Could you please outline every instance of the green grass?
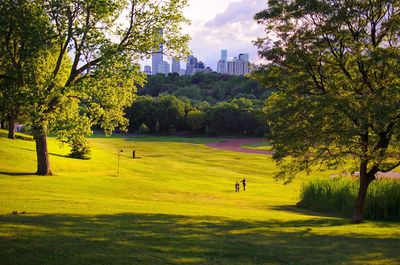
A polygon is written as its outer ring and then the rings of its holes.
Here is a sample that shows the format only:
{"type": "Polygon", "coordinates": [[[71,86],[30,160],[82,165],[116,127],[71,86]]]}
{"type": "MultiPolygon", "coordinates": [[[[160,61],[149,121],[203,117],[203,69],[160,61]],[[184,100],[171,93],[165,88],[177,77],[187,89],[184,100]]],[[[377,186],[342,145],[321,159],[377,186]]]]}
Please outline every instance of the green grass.
{"type": "MultiPolygon", "coordinates": [[[[303,186],[301,192],[299,205],[304,208],[326,212],[342,214],[349,217],[352,215],[352,211],[356,197],[358,192],[359,184],[358,180],[346,177],[333,179],[315,179],[311,181],[307,181],[303,186]]],[[[390,220],[400,220],[400,181],[395,179],[377,179],[370,184],[364,208],[364,216],[369,219],[390,220]]]]}
{"type": "MultiPolygon", "coordinates": [[[[368,222],[352,226],[346,219],[301,210],[295,207],[305,176],[301,176],[288,186],[274,181],[272,177],[277,170],[268,156],[216,150],[201,144],[213,139],[201,138],[147,137],[133,138],[114,137],[108,138],[90,138],[92,149],[92,160],[79,160],[66,157],[69,151],[67,147],[62,147],[53,139],[49,139],[50,160],[56,176],[48,177],[35,176],[35,150],[33,141],[0,139],[0,264],[219,264],[399,264],[398,248],[400,241],[400,224],[395,222],[368,222]],[[246,192],[234,193],[234,181],[247,177],[248,183],[246,192]],[[120,149],[124,150],[120,158],[120,174],[117,173],[117,154],[120,149]],[[131,150],[135,150],[139,159],[131,159],[131,150]],[[14,210],[27,214],[11,215],[14,210]]],[[[318,174],[327,176],[332,172],[318,172],[318,174]]]]}
{"type": "Polygon", "coordinates": [[[264,141],[262,142],[251,143],[240,145],[243,147],[245,147],[251,149],[261,150],[272,151],[273,149],[272,143],[268,141],[264,141]]]}

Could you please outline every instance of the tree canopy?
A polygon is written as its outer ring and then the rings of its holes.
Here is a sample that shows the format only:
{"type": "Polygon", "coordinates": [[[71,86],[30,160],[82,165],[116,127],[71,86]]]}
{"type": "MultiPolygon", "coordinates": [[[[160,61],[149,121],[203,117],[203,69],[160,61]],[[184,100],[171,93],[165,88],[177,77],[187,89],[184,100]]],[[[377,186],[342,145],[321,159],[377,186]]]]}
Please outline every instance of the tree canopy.
{"type": "Polygon", "coordinates": [[[259,23],[265,25],[266,37],[256,41],[260,54],[268,63],[255,73],[254,77],[270,87],[279,88],[267,102],[267,110],[276,152],[274,158],[283,171],[277,176],[289,180],[299,171],[308,171],[314,166],[321,166],[335,169],[346,166],[352,160],[353,171],[357,167],[360,173],[360,186],[353,215],[353,222],[363,221],[363,207],[368,186],[375,178],[377,171],[388,172],[400,165],[400,67],[399,63],[400,53],[400,2],[387,0],[381,1],[353,0],[349,1],[327,0],[309,0],[281,1],[269,0],[267,9],[258,13],[255,18],[259,23]]]}
{"type": "Polygon", "coordinates": [[[56,132],[61,140],[71,143],[73,153],[84,151],[78,149],[85,146],[85,136],[90,133],[90,127],[97,123],[109,134],[117,127],[124,129],[127,124],[123,109],[132,103],[137,85],[144,83],[144,76],[140,71],[138,61],[146,58],[164,42],[164,53],[173,56],[182,56],[187,53],[188,36],[181,33],[181,24],[187,22],[182,13],[182,8],[187,5],[187,0],[134,0],[130,1],[120,0],[103,1],[85,0],[5,0],[0,3],[0,63],[6,66],[1,69],[0,78],[14,83],[20,95],[35,137],[38,162],[38,175],[51,175],[46,136],[51,131],[56,132]]]}

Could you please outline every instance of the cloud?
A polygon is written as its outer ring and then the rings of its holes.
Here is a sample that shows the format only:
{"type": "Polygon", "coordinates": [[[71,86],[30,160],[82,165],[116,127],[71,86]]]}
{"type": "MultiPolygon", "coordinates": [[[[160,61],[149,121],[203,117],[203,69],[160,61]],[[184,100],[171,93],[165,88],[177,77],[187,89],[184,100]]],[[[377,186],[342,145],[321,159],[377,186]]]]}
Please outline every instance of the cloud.
{"type": "Polygon", "coordinates": [[[212,20],[208,21],[204,26],[212,28],[218,27],[222,27],[230,23],[240,22],[253,20],[253,18],[256,12],[260,11],[266,7],[266,1],[260,0],[242,0],[238,2],[233,2],[229,4],[225,11],[216,15],[212,20]]]}
{"type": "Polygon", "coordinates": [[[236,56],[240,53],[249,53],[251,62],[255,62],[259,61],[257,51],[252,42],[258,38],[263,36],[264,32],[263,27],[257,24],[253,19],[254,15],[258,12],[266,8],[266,1],[262,0],[242,0],[228,3],[220,12],[215,12],[213,18],[202,23],[193,23],[190,32],[192,39],[190,46],[193,51],[194,55],[211,67],[216,71],[216,64],[220,57],[220,49],[228,49],[228,57],[232,58],[236,56]]]}

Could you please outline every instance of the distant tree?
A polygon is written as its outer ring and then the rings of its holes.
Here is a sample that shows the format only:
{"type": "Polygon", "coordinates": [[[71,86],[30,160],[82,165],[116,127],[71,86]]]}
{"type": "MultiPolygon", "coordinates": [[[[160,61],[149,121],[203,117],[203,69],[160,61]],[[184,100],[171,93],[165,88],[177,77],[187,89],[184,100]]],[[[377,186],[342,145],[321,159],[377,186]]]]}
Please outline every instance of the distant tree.
{"type": "Polygon", "coordinates": [[[155,99],[157,121],[159,122],[161,131],[168,132],[173,128],[174,130],[178,129],[183,128],[185,116],[185,107],[184,103],[174,96],[168,95],[166,96],[161,96],[155,99]]]}
{"type": "Polygon", "coordinates": [[[129,119],[129,130],[134,131],[138,130],[141,124],[145,124],[149,126],[149,130],[154,131],[156,122],[160,119],[156,115],[156,107],[154,98],[147,96],[138,96],[134,102],[131,107],[126,110],[127,114],[127,118],[129,119]]]}
{"type": "Polygon", "coordinates": [[[48,20],[43,15],[43,11],[39,2],[22,1],[12,1],[9,0],[0,2],[0,90],[3,96],[3,116],[7,119],[9,129],[8,138],[15,139],[15,125],[28,99],[27,87],[26,87],[24,74],[29,72],[24,68],[30,68],[40,56],[40,50],[51,48],[51,43],[46,42],[42,36],[47,33],[49,25],[48,20]]]}
{"type": "Polygon", "coordinates": [[[238,105],[227,102],[223,102],[217,104],[209,109],[206,113],[207,113],[207,123],[209,130],[214,133],[231,135],[234,134],[240,134],[243,130],[241,123],[241,119],[242,113],[238,105]]]}
{"type": "Polygon", "coordinates": [[[173,91],[172,94],[178,97],[186,97],[195,100],[203,100],[203,97],[201,89],[196,85],[192,85],[190,86],[180,87],[173,91]]]}
{"type": "Polygon", "coordinates": [[[298,171],[308,171],[314,166],[325,166],[332,169],[344,166],[351,160],[360,173],[360,184],[352,219],[355,223],[363,221],[363,209],[369,184],[374,181],[377,171],[387,172],[394,169],[400,165],[400,38],[400,2],[388,0],[378,1],[336,1],[332,0],[292,1],[277,1],[269,0],[267,9],[257,14],[255,18],[266,27],[267,36],[257,41],[260,55],[269,63],[253,75],[267,86],[279,89],[268,100],[267,109],[275,151],[274,158],[282,170],[278,177],[290,180],[298,171]]]}
{"type": "MultiPolygon", "coordinates": [[[[82,135],[94,124],[98,124],[109,134],[116,128],[124,129],[127,124],[127,119],[123,117],[125,107],[131,105],[136,85],[143,85],[144,77],[137,62],[149,56],[153,50],[159,48],[159,43],[163,42],[168,49],[163,52],[172,55],[180,55],[187,54],[187,46],[188,36],[180,33],[181,23],[186,21],[182,14],[182,8],[187,5],[187,0],[131,0],[127,1],[119,0],[102,1],[80,0],[73,1],[67,0],[21,0],[17,1],[8,0],[0,2],[0,41],[1,51],[0,58],[7,58],[12,68],[9,73],[0,72],[1,79],[17,79],[19,88],[25,88],[29,99],[25,103],[29,112],[29,117],[32,122],[37,152],[37,175],[51,175],[47,146],[47,135],[57,119],[57,115],[65,115],[65,120],[75,124],[74,128],[84,127],[83,131],[73,130],[82,135]],[[24,49],[32,50],[33,56],[42,61],[46,58],[47,62],[42,62],[48,69],[40,69],[34,66],[40,65],[33,60],[26,64],[21,61],[19,56],[24,49]],[[63,66],[71,56],[71,64],[66,73],[63,66]],[[53,52],[49,53],[47,49],[56,50],[55,57],[53,52]],[[126,23],[120,23],[121,19],[125,19],[126,23]],[[164,34],[159,34],[162,28],[164,34]],[[73,114],[68,114],[71,109],[73,114]],[[50,77],[45,73],[51,73],[50,77]]],[[[62,138],[73,140],[65,129],[69,126],[62,126],[56,130],[62,138]]]]}
{"type": "Polygon", "coordinates": [[[197,131],[199,131],[204,130],[206,123],[206,114],[203,112],[199,110],[193,110],[189,112],[187,116],[187,120],[188,124],[192,130],[197,131]]]}

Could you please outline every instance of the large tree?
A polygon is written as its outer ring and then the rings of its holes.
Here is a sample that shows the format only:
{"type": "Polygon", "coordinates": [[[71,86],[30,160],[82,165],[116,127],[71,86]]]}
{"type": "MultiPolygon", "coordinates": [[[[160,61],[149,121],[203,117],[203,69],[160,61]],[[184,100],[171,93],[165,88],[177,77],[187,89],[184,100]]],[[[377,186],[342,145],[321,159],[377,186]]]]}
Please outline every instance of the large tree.
{"type": "Polygon", "coordinates": [[[159,50],[159,43],[164,43],[164,53],[173,56],[186,54],[188,36],[181,34],[181,24],[186,21],[182,14],[182,9],[186,4],[187,0],[110,0],[106,1],[90,0],[5,0],[0,3],[1,16],[0,25],[0,41],[4,46],[1,56],[8,59],[11,70],[0,74],[3,79],[17,80],[17,86],[25,91],[28,98],[25,102],[35,137],[37,154],[37,174],[42,175],[52,175],[47,148],[47,135],[50,130],[57,132],[61,140],[74,143],[84,142],[84,136],[90,132],[90,126],[97,123],[109,134],[117,127],[124,128],[128,122],[124,117],[124,108],[132,103],[136,85],[144,83],[144,77],[137,62],[149,56],[153,50],[159,50]],[[32,52],[25,62],[21,57],[28,46],[32,48],[32,52]],[[34,19],[26,19],[28,13],[34,19]],[[31,47],[31,43],[40,45],[31,47]]]}
{"type": "Polygon", "coordinates": [[[269,0],[267,9],[256,14],[255,19],[261,24],[265,25],[266,37],[257,41],[259,53],[267,62],[254,76],[270,87],[279,89],[267,102],[267,110],[276,151],[274,156],[282,170],[278,176],[290,180],[298,171],[307,171],[316,165],[336,169],[351,162],[359,171],[359,190],[353,213],[353,222],[363,222],[363,208],[369,184],[375,179],[378,172],[389,172],[400,165],[400,63],[400,1],[386,0],[379,1],[343,0],[269,0]]]}
{"type": "Polygon", "coordinates": [[[15,124],[19,118],[28,94],[26,90],[25,81],[26,68],[29,68],[34,59],[38,56],[39,51],[47,48],[50,43],[44,40],[41,36],[46,34],[48,30],[48,20],[42,16],[43,13],[41,9],[40,4],[29,1],[15,1],[8,0],[0,2],[0,90],[3,96],[3,102],[2,106],[4,118],[5,116],[8,122],[9,132],[8,138],[13,139],[14,137],[15,124]]]}

